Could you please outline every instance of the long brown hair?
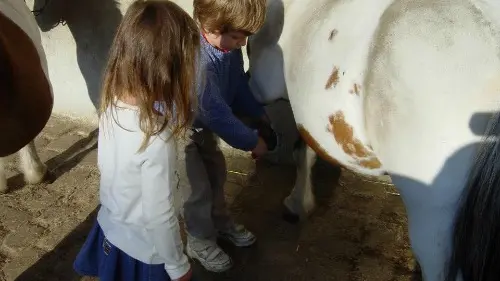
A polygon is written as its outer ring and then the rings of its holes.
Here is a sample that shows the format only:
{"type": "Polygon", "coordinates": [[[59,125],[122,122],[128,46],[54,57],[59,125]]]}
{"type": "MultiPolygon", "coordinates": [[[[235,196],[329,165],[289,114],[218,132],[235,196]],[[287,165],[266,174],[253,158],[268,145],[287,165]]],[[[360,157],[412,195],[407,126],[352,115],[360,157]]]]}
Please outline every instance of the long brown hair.
{"type": "Polygon", "coordinates": [[[129,7],[118,29],[110,50],[108,63],[104,74],[99,115],[105,113],[110,106],[115,106],[116,100],[122,100],[132,96],[139,110],[140,128],[146,135],[139,151],[145,150],[151,137],[158,134],[168,127],[172,132],[172,136],[176,137],[185,132],[192,122],[196,100],[195,92],[196,76],[196,60],[199,54],[200,41],[198,28],[194,21],[184,10],[174,3],[166,0],[137,0],[129,7]],[[160,116],[154,108],[154,104],[159,101],[165,103],[164,116],[160,116]]]}

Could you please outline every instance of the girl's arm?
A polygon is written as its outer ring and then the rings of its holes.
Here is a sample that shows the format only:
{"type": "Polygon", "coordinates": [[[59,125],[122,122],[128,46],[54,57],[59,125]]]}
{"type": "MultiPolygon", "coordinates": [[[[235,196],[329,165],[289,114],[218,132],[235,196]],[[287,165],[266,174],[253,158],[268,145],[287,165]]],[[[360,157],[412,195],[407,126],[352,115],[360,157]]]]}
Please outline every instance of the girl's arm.
{"type": "Polygon", "coordinates": [[[159,255],[163,258],[165,264],[165,268],[171,279],[175,280],[180,278],[188,273],[190,269],[190,265],[186,256],[183,252],[183,245],[180,234],[180,229],[174,206],[174,202],[173,189],[177,187],[178,179],[175,174],[176,160],[176,153],[175,146],[170,145],[160,138],[156,138],[145,151],[146,160],[142,164],[142,195],[143,200],[142,205],[146,228],[150,238],[159,255]]]}

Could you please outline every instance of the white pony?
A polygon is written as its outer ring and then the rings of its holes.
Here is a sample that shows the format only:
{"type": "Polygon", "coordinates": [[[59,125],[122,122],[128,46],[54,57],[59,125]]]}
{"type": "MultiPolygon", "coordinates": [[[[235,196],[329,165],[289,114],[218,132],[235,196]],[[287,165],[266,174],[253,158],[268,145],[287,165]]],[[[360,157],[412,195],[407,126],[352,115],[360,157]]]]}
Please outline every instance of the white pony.
{"type": "Polygon", "coordinates": [[[0,193],[7,192],[7,184],[5,170],[5,159],[1,158],[19,151],[21,168],[27,182],[32,184],[42,182],[47,171],[47,167],[39,159],[33,140],[41,131],[46,124],[51,114],[53,105],[53,96],[48,74],[46,57],[42,46],[40,32],[33,15],[24,2],[20,0],[0,0],[0,148],[0,193]]]}
{"type": "Polygon", "coordinates": [[[316,153],[325,159],[361,174],[376,176],[387,172],[400,193],[407,210],[411,245],[425,281],[458,280],[477,281],[496,280],[500,278],[500,129],[499,103],[500,99],[500,0],[316,0],[312,1],[286,0],[268,0],[268,12],[265,26],[249,40],[250,84],[258,101],[269,103],[280,98],[289,99],[298,129],[308,147],[299,151],[297,179],[293,190],[284,203],[293,213],[305,216],[314,208],[314,196],[311,190],[310,171],[316,153]]]}

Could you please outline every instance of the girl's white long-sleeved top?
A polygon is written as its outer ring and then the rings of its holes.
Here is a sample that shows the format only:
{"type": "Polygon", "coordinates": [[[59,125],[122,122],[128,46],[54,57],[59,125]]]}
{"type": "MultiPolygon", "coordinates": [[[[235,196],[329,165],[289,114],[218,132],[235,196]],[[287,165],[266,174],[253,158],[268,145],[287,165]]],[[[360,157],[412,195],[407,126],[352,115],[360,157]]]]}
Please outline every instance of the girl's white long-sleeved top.
{"type": "Polygon", "coordinates": [[[101,174],[100,187],[100,198],[101,206],[98,216],[98,221],[106,237],[110,242],[130,256],[147,264],[165,264],[165,268],[171,279],[177,279],[187,273],[190,267],[188,260],[183,251],[183,246],[180,234],[180,229],[174,203],[174,194],[179,180],[176,173],[177,159],[177,152],[175,140],[166,141],[171,134],[167,129],[157,136],[152,137],[147,148],[143,152],[138,152],[144,137],[144,133],[140,130],[138,108],[118,101],[116,105],[107,109],[107,114],[100,117],[98,147],[98,166],[101,174]]]}

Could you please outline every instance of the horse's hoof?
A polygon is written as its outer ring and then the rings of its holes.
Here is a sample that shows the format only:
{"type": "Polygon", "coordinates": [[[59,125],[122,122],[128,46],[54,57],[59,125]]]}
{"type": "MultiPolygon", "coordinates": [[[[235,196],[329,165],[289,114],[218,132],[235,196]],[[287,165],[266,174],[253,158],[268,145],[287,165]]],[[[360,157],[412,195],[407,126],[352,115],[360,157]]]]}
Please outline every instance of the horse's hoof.
{"type": "Polygon", "coordinates": [[[300,220],[300,216],[292,212],[285,206],[284,208],[283,215],[283,219],[287,222],[291,224],[297,224],[300,220]]]}

